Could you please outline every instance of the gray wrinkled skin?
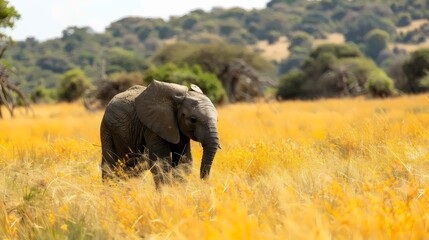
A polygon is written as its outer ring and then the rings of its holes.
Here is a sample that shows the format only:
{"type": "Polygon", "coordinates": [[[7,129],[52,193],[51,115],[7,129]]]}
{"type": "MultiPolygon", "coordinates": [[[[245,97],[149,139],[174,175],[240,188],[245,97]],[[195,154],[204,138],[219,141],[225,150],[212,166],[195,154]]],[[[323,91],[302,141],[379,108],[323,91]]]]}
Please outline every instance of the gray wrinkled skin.
{"type": "Polygon", "coordinates": [[[100,133],[102,148],[102,162],[101,166],[103,179],[119,177],[137,176],[141,171],[151,169],[157,188],[162,183],[168,182],[172,169],[179,169],[189,174],[192,161],[190,145],[190,139],[200,142],[203,147],[203,156],[201,161],[200,178],[207,178],[210,172],[211,166],[219,144],[217,128],[217,112],[211,101],[193,84],[191,92],[184,86],[169,83],[165,83],[154,80],[147,88],[142,86],[133,86],[126,91],[116,95],[107,106],[101,124],[100,133]]]}

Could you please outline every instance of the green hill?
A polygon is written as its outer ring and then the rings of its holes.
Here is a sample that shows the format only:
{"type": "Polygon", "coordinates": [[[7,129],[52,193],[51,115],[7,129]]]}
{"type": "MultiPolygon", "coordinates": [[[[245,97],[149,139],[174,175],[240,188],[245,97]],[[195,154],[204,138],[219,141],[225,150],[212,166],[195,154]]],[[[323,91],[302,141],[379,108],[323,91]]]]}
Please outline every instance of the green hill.
{"type": "MultiPolygon", "coordinates": [[[[311,48],[327,42],[352,42],[363,52],[368,52],[365,36],[374,29],[383,30],[388,36],[390,49],[380,49],[380,53],[391,56],[387,51],[398,52],[400,48],[410,48],[408,44],[418,45],[426,42],[429,31],[429,25],[426,19],[429,17],[429,3],[424,0],[377,0],[350,1],[332,0],[315,1],[271,0],[264,9],[248,11],[240,8],[223,9],[215,8],[210,11],[196,10],[180,17],[172,17],[167,21],[155,18],[125,17],[118,21],[111,23],[103,33],[96,33],[88,27],[69,27],[63,31],[62,37],[45,41],[29,38],[24,41],[19,41],[6,52],[4,59],[16,68],[15,82],[28,93],[39,87],[54,89],[58,86],[62,74],[78,66],[92,80],[98,78],[103,70],[108,74],[120,72],[143,72],[151,66],[158,64],[152,59],[163,47],[180,42],[196,44],[208,44],[222,42],[235,45],[246,46],[247,51],[264,57],[275,65],[277,71],[266,73],[275,78],[302,64],[304,56],[310,52],[311,48]]],[[[387,65],[385,57],[371,55],[379,66],[387,65]]]]}

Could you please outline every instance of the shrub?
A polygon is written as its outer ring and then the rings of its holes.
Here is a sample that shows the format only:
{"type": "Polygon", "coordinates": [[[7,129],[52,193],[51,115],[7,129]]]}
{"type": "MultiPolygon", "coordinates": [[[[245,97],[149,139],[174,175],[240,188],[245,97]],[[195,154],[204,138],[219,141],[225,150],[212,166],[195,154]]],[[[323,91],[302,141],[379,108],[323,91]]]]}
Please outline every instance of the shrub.
{"type": "Polygon", "coordinates": [[[312,44],[312,38],[308,33],[300,31],[296,31],[298,32],[292,32],[290,35],[290,44],[288,48],[290,50],[291,50],[297,46],[307,50],[307,51],[311,50],[312,44]]]}
{"type": "Polygon", "coordinates": [[[52,89],[47,89],[44,87],[40,86],[36,88],[31,92],[31,101],[35,103],[50,103],[54,101],[57,97],[56,95],[57,95],[56,91],[52,89]]]}
{"type": "Polygon", "coordinates": [[[389,34],[386,32],[382,30],[378,29],[375,29],[366,34],[365,38],[366,48],[366,55],[370,57],[375,60],[376,60],[382,51],[387,48],[389,40],[389,34]]]}
{"type": "Polygon", "coordinates": [[[422,78],[426,76],[426,72],[429,71],[429,48],[425,48],[414,51],[411,55],[409,59],[404,63],[403,68],[407,80],[407,84],[404,87],[404,92],[417,93],[429,90],[427,88],[423,87],[420,82],[422,78]]]}
{"type": "Polygon", "coordinates": [[[401,13],[400,13],[398,18],[397,25],[398,27],[402,27],[410,25],[411,21],[412,23],[412,18],[410,14],[405,12],[401,13]]]}
{"type": "Polygon", "coordinates": [[[80,68],[75,68],[70,70],[63,74],[61,80],[60,85],[58,89],[58,96],[60,100],[64,100],[68,102],[74,101],[83,96],[85,91],[90,85],[90,81],[85,75],[80,68]]]}
{"type": "Polygon", "coordinates": [[[425,75],[423,77],[419,79],[418,83],[420,88],[424,89],[425,91],[429,90],[429,70],[425,70],[425,75]]]}
{"type": "Polygon", "coordinates": [[[291,99],[298,98],[302,94],[301,89],[302,84],[305,80],[305,75],[302,71],[296,70],[292,70],[286,75],[281,78],[277,92],[277,98],[284,99],[291,99]]]}
{"type": "Polygon", "coordinates": [[[130,51],[120,48],[113,48],[108,51],[107,56],[107,73],[121,72],[126,71],[126,72],[143,71],[148,67],[149,63],[141,57],[130,51]]]}
{"type": "Polygon", "coordinates": [[[197,85],[214,103],[218,103],[222,102],[226,100],[226,95],[221,83],[215,75],[211,73],[205,72],[202,69],[199,65],[195,65],[192,67],[179,67],[174,64],[170,63],[161,66],[157,68],[153,67],[149,68],[144,74],[144,80],[147,84],[155,79],[161,81],[175,83],[189,86],[191,83],[197,85]]]}
{"type": "Polygon", "coordinates": [[[248,50],[242,46],[229,44],[222,42],[218,42],[211,44],[194,44],[178,43],[165,46],[156,53],[153,58],[153,62],[156,64],[163,64],[172,63],[178,66],[182,67],[186,65],[190,66],[197,65],[201,66],[202,70],[216,74],[219,78],[226,66],[228,64],[233,60],[238,58],[242,59],[257,70],[265,71],[269,71],[273,69],[273,65],[258,54],[248,50]]]}
{"type": "Polygon", "coordinates": [[[393,80],[389,77],[387,75],[384,71],[380,70],[375,70],[370,73],[366,86],[368,93],[373,97],[385,97],[392,96],[394,93],[394,87],[393,80]]]}

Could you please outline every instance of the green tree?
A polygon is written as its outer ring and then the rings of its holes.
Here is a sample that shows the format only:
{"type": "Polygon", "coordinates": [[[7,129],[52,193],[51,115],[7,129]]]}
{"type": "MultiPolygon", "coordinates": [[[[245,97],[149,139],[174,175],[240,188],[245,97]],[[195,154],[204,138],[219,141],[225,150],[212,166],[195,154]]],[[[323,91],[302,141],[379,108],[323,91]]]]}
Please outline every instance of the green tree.
{"type": "Polygon", "coordinates": [[[372,97],[385,97],[392,96],[395,92],[393,81],[390,77],[388,77],[386,73],[380,69],[378,69],[371,72],[368,77],[368,82],[367,80],[366,86],[367,90],[372,97]]]}
{"type": "Polygon", "coordinates": [[[258,54],[247,50],[244,46],[233,45],[223,42],[217,42],[212,44],[192,44],[180,43],[168,45],[162,48],[154,55],[153,60],[154,63],[160,65],[168,63],[173,63],[181,67],[186,65],[190,66],[197,65],[201,66],[203,71],[214,73],[216,75],[220,78],[220,76],[228,63],[235,59],[239,58],[250,64],[254,69],[261,71],[270,71],[273,69],[273,65],[258,54]]]}
{"type": "Polygon", "coordinates": [[[428,88],[421,84],[421,80],[426,76],[426,74],[429,70],[429,48],[424,48],[415,51],[411,55],[409,59],[404,63],[403,68],[407,81],[407,83],[402,91],[410,93],[417,93],[429,90],[428,88]]]}
{"type": "Polygon", "coordinates": [[[204,72],[200,66],[196,65],[192,67],[179,67],[174,64],[170,63],[157,67],[159,68],[153,67],[148,69],[144,74],[144,81],[148,84],[154,79],[162,81],[180,84],[190,86],[191,83],[199,86],[204,93],[208,97],[215,103],[218,103],[226,100],[226,95],[221,83],[217,77],[213,73],[204,72]]]}
{"type": "Polygon", "coordinates": [[[308,33],[300,31],[296,31],[298,32],[292,32],[290,35],[290,44],[288,48],[290,50],[297,46],[298,46],[307,50],[310,51],[312,46],[312,38],[308,33]]]}
{"type": "Polygon", "coordinates": [[[282,3],[287,4],[292,4],[298,1],[299,0],[271,0],[271,1],[267,3],[267,7],[272,7],[276,4],[282,3]]]}
{"type": "Polygon", "coordinates": [[[41,86],[37,86],[31,93],[31,99],[33,103],[52,103],[57,97],[57,93],[55,90],[51,89],[47,89],[41,86]]]}
{"type": "Polygon", "coordinates": [[[321,45],[314,49],[312,51],[307,58],[303,64],[302,68],[307,74],[310,78],[317,79],[327,71],[331,69],[338,59],[349,58],[362,57],[362,54],[356,45],[348,43],[346,44],[325,44],[321,45]]]}
{"type": "Polygon", "coordinates": [[[370,57],[374,60],[376,60],[381,52],[388,47],[389,38],[389,34],[385,31],[378,29],[374,29],[367,33],[365,37],[365,51],[366,55],[370,57]]]}
{"type": "Polygon", "coordinates": [[[81,27],[83,28],[77,27],[69,27],[62,31],[63,34],[62,39],[65,44],[64,46],[64,50],[69,53],[71,53],[78,48],[82,46],[84,42],[88,40],[93,32],[92,28],[86,27],[81,27]]]}
{"type": "Polygon", "coordinates": [[[354,18],[350,18],[344,22],[345,28],[345,37],[347,41],[351,41],[357,43],[362,43],[365,41],[365,37],[368,33],[374,29],[380,29],[386,31],[389,35],[393,35],[396,29],[395,26],[391,20],[387,18],[383,18],[370,13],[363,13],[354,18]]]}
{"type": "Polygon", "coordinates": [[[124,71],[127,72],[142,71],[146,70],[149,64],[142,57],[137,55],[133,52],[120,48],[111,48],[107,54],[107,73],[111,73],[124,71]]]}
{"type": "Polygon", "coordinates": [[[293,69],[299,69],[306,59],[310,52],[312,47],[312,37],[308,33],[300,31],[296,31],[291,33],[289,37],[290,41],[290,44],[288,48],[290,54],[287,59],[281,61],[278,67],[278,74],[282,75],[293,69]]]}
{"type": "Polygon", "coordinates": [[[305,98],[310,99],[322,97],[331,97],[354,96],[369,93],[373,96],[378,97],[383,97],[392,95],[394,91],[393,85],[393,81],[380,69],[376,65],[372,60],[364,57],[356,46],[352,44],[324,44],[314,49],[307,58],[299,71],[293,71],[281,79],[277,95],[282,98],[305,98]],[[367,82],[371,79],[371,82],[367,82]]]}
{"type": "Polygon", "coordinates": [[[7,46],[7,44],[10,44],[12,41],[11,37],[7,35],[4,31],[4,30],[9,28],[13,28],[15,24],[15,21],[20,19],[20,15],[13,6],[10,6],[8,0],[0,0],[0,43],[6,43],[7,43],[4,47],[2,44],[0,44],[0,58],[1,58],[6,50],[7,46]]]}
{"type": "Polygon", "coordinates": [[[42,69],[51,71],[55,73],[63,73],[71,68],[66,58],[61,57],[51,56],[45,56],[37,60],[36,64],[42,69]]]}
{"type": "Polygon", "coordinates": [[[293,99],[302,97],[302,91],[301,87],[305,81],[305,73],[299,70],[293,70],[288,73],[288,74],[283,76],[280,80],[276,95],[277,95],[277,98],[282,99],[293,99]]]}
{"type": "Polygon", "coordinates": [[[64,101],[71,102],[76,100],[83,96],[85,90],[89,88],[90,84],[89,79],[85,75],[80,68],[75,68],[68,71],[62,75],[60,85],[58,89],[58,95],[59,99],[64,101]]]}
{"type": "Polygon", "coordinates": [[[411,15],[410,14],[406,12],[401,12],[403,13],[400,13],[398,17],[397,26],[400,27],[408,26],[412,21],[411,15]]]}

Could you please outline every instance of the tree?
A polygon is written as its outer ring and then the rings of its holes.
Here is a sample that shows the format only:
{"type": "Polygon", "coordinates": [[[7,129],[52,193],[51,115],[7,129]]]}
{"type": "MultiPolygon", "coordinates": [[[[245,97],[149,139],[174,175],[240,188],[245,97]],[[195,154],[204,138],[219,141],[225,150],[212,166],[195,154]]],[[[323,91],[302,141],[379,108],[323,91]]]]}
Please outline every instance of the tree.
{"type": "Polygon", "coordinates": [[[410,14],[406,12],[401,12],[403,13],[400,13],[398,18],[397,25],[398,27],[402,27],[407,26],[412,22],[412,19],[410,14]]]}
{"type": "Polygon", "coordinates": [[[393,79],[395,88],[399,90],[400,91],[404,91],[404,89],[407,89],[407,79],[404,72],[403,67],[404,63],[408,60],[408,56],[404,55],[398,55],[400,56],[393,57],[386,70],[386,74],[387,73],[389,77],[393,79]]]}
{"type": "Polygon", "coordinates": [[[51,71],[55,73],[63,73],[71,68],[67,60],[62,57],[52,56],[45,56],[37,60],[36,64],[42,69],[51,71]]]}
{"type": "Polygon", "coordinates": [[[389,40],[389,34],[385,31],[378,29],[374,29],[367,33],[365,37],[366,48],[365,51],[366,55],[370,57],[374,60],[376,60],[381,52],[385,49],[387,48],[389,40]]]}
{"type": "Polygon", "coordinates": [[[322,97],[338,97],[362,95],[368,93],[375,97],[383,97],[392,95],[394,91],[393,86],[393,81],[385,74],[380,74],[385,72],[379,69],[373,61],[364,57],[355,45],[351,44],[324,44],[313,50],[308,56],[300,70],[293,71],[281,79],[277,95],[281,98],[301,98],[312,99],[322,97]],[[371,79],[371,82],[367,82],[371,79]]]}
{"type": "Polygon", "coordinates": [[[392,95],[395,93],[394,86],[392,79],[389,78],[385,72],[380,69],[370,72],[372,73],[368,76],[368,80],[366,84],[366,87],[368,91],[372,97],[387,97],[392,95]]]}
{"type": "Polygon", "coordinates": [[[288,73],[288,74],[283,76],[280,80],[279,86],[276,94],[278,99],[292,99],[299,98],[302,96],[302,92],[301,87],[305,80],[305,73],[299,70],[293,70],[288,73]]]}
{"type": "Polygon", "coordinates": [[[94,34],[94,32],[91,28],[87,27],[81,27],[83,28],[72,26],[74,27],[69,27],[62,31],[63,34],[62,39],[65,43],[64,50],[69,53],[71,53],[78,48],[82,46],[84,42],[88,40],[90,36],[94,34]]]}
{"type": "Polygon", "coordinates": [[[298,46],[310,51],[312,46],[312,39],[310,35],[308,33],[300,31],[296,31],[298,32],[292,32],[290,35],[290,44],[288,48],[290,50],[298,46]]]}
{"type": "Polygon", "coordinates": [[[82,97],[86,89],[90,88],[90,81],[85,75],[80,68],[75,68],[70,70],[63,74],[58,91],[58,96],[60,100],[64,100],[68,102],[74,101],[82,97]]]}
{"type": "Polygon", "coordinates": [[[373,14],[368,13],[366,14],[361,14],[356,17],[348,19],[344,24],[347,27],[345,31],[345,37],[347,41],[351,41],[357,43],[362,43],[365,41],[365,37],[368,33],[374,29],[380,29],[386,31],[388,34],[393,35],[396,29],[394,24],[390,19],[377,16],[373,14]]]}
{"type": "Polygon", "coordinates": [[[143,71],[148,68],[148,63],[141,57],[130,51],[120,48],[113,48],[108,51],[107,56],[107,73],[111,73],[124,71],[126,72],[143,71]]]}
{"type": "Polygon", "coordinates": [[[362,57],[362,54],[359,50],[356,45],[348,43],[346,44],[324,44],[319,46],[312,51],[304,62],[302,67],[303,71],[307,73],[308,77],[313,79],[317,79],[321,76],[327,71],[331,69],[338,59],[362,57]]]}
{"type": "Polygon", "coordinates": [[[159,68],[153,67],[148,69],[144,74],[144,81],[148,84],[154,80],[156,80],[173,83],[190,86],[191,83],[196,85],[209,97],[211,101],[215,103],[219,103],[226,100],[226,95],[219,80],[214,74],[203,71],[199,65],[195,65],[192,67],[179,67],[174,64],[170,63],[157,67],[159,68]]]}
{"type": "Polygon", "coordinates": [[[296,0],[271,0],[271,1],[267,3],[267,7],[272,7],[276,4],[292,4],[298,1],[296,0]]]}
{"type": "Polygon", "coordinates": [[[9,6],[9,1],[7,0],[0,0],[0,58],[1,58],[6,50],[8,43],[9,45],[12,41],[11,37],[4,33],[3,30],[9,28],[13,28],[15,23],[15,21],[20,19],[20,15],[13,6],[9,6]],[[7,43],[4,45],[2,44],[7,43]]]}
{"type": "Polygon", "coordinates": [[[417,93],[429,90],[428,88],[421,85],[421,80],[426,76],[429,69],[429,48],[424,48],[415,51],[411,55],[409,59],[404,63],[403,68],[405,75],[407,79],[407,83],[403,90],[404,92],[413,93],[417,93]]]}
{"type": "Polygon", "coordinates": [[[225,66],[235,59],[239,58],[243,60],[258,71],[270,71],[273,69],[273,65],[256,53],[250,51],[242,46],[234,45],[223,42],[217,42],[210,44],[195,44],[179,43],[168,45],[162,48],[154,55],[153,60],[154,63],[160,65],[169,63],[173,63],[181,67],[186,65],[190,66],[197,65],[201,66],[202,70],[213,73],[219,78],[225,68],[225,66]]]}

